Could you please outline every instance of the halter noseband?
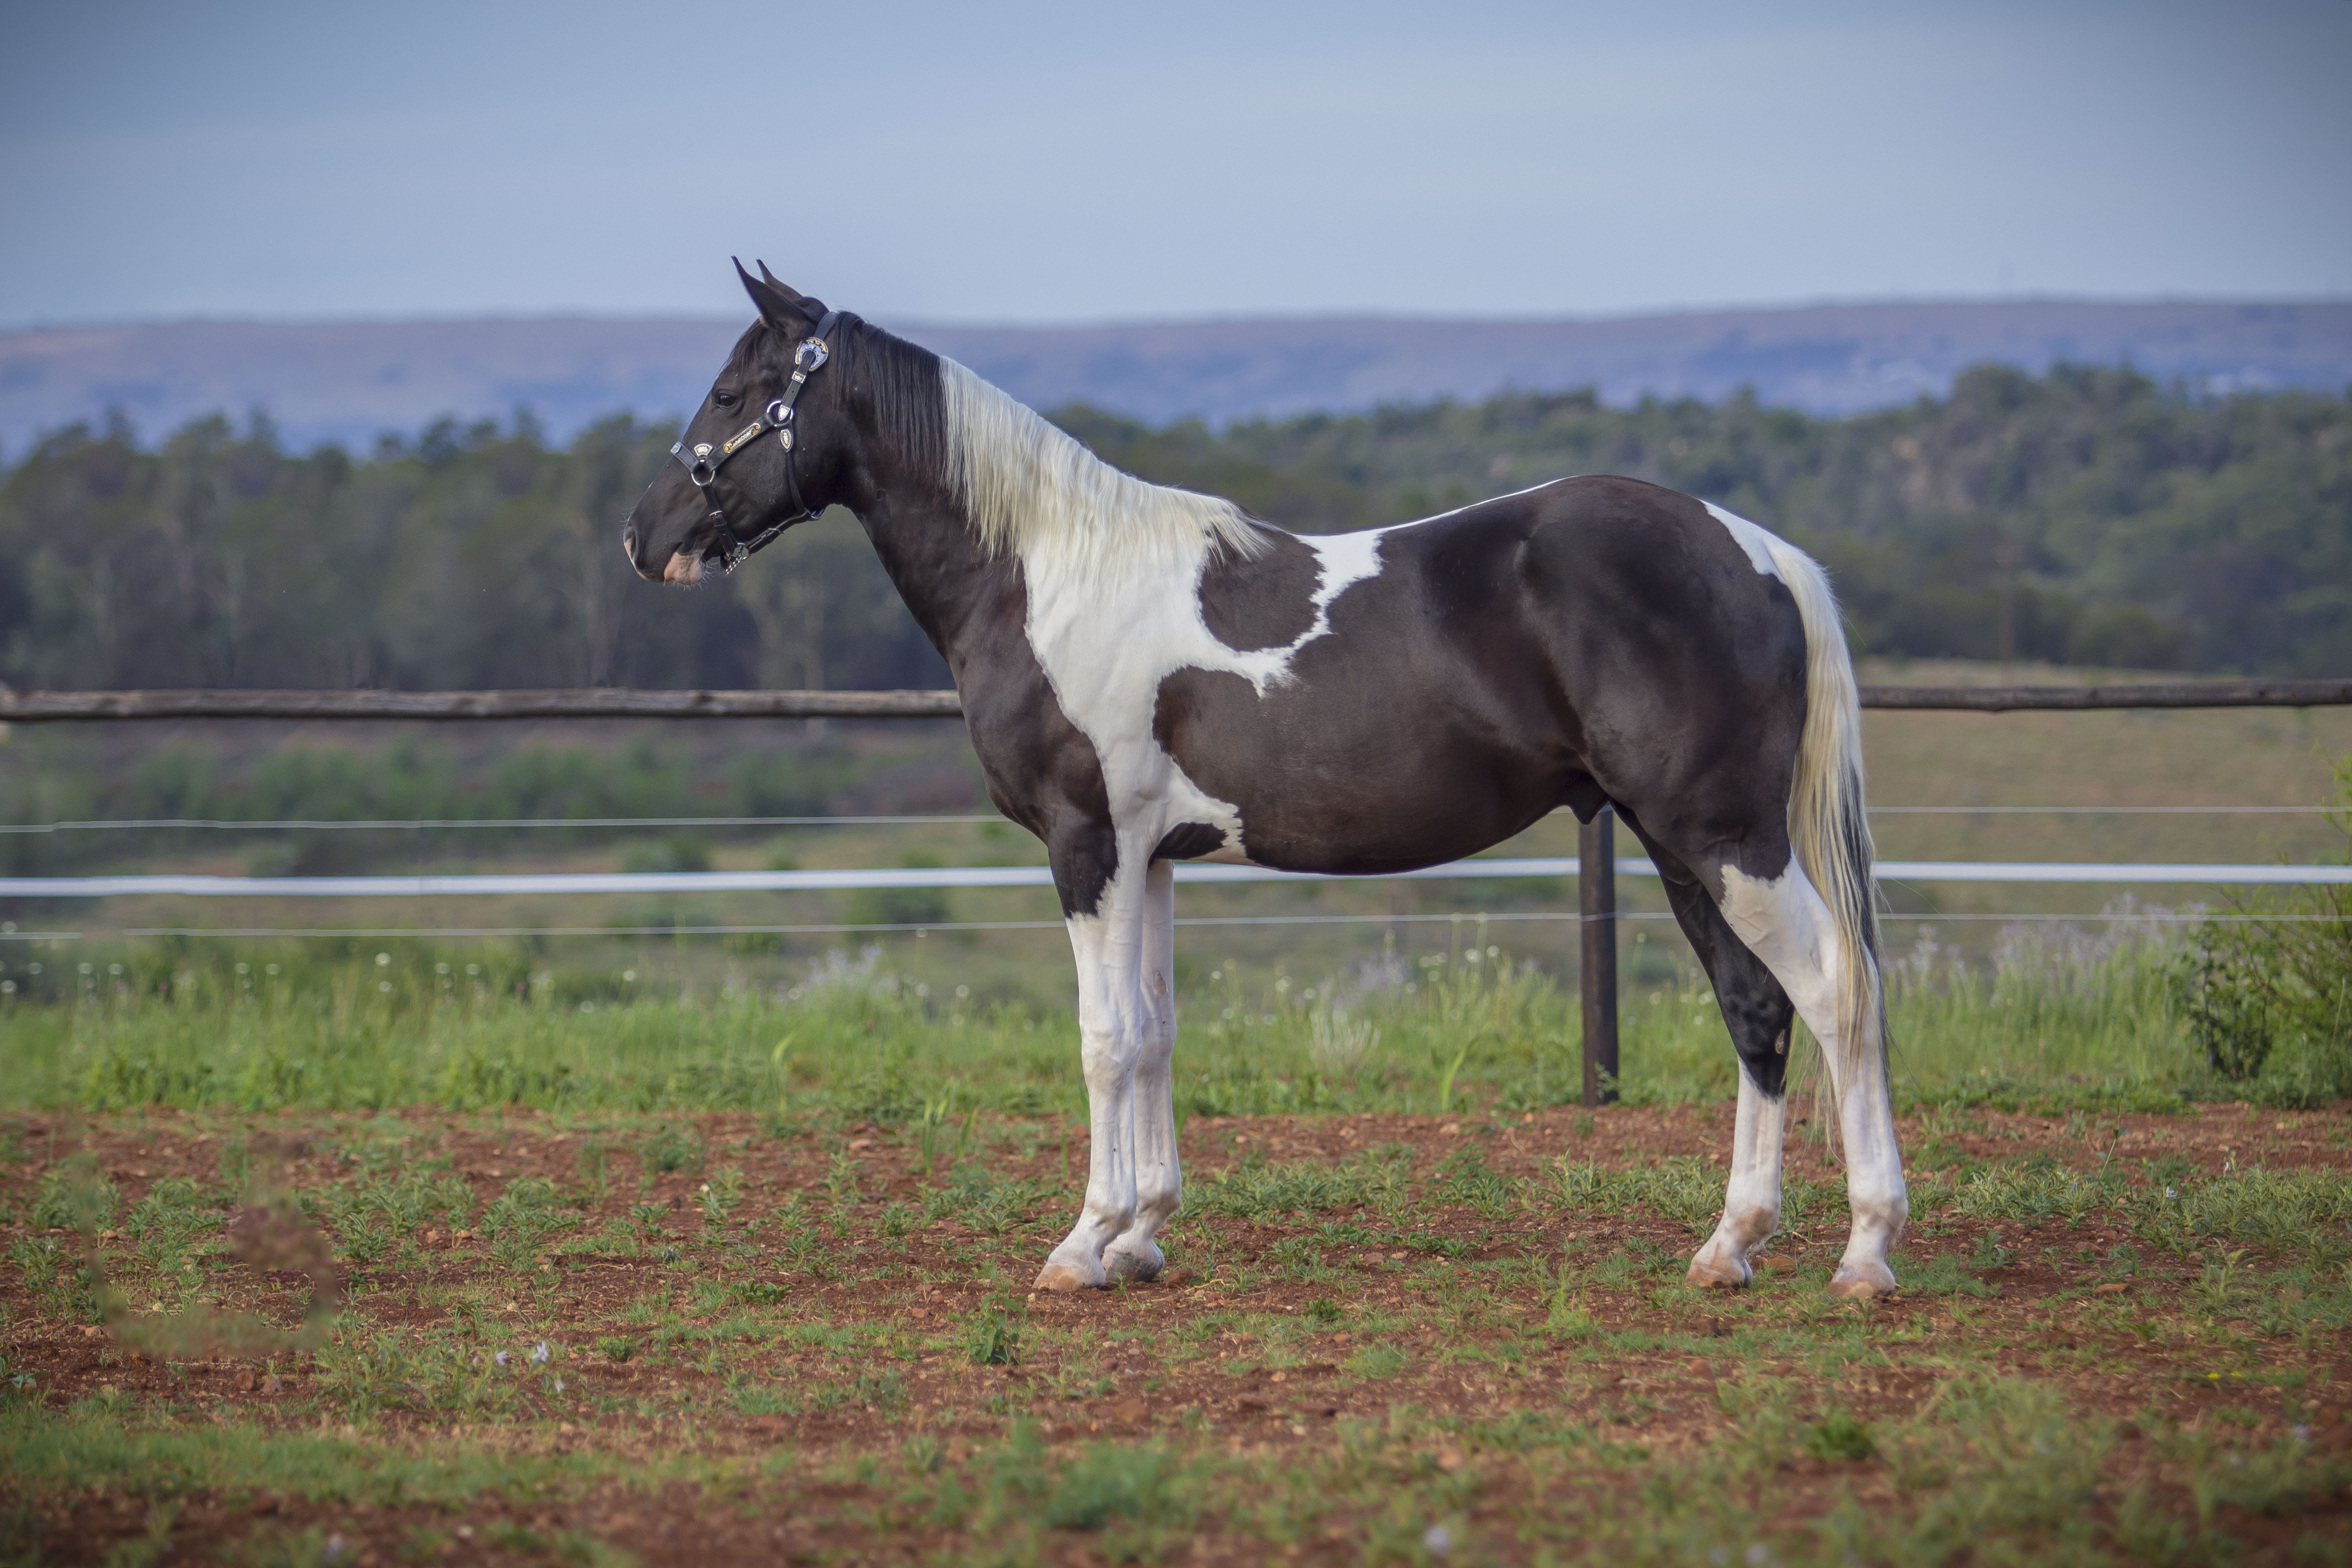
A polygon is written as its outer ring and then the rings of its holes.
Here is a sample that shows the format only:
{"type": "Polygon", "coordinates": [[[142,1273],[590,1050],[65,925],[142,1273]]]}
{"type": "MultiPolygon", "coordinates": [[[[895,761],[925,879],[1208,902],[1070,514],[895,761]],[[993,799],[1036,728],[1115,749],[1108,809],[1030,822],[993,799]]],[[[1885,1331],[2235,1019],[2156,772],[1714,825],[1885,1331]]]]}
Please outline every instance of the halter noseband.
{"type": "Polygon", "coordinates": [[[729,546],[723,553],[723,573],[730,574],[783,531],[815,515],[802,500],[795,468],[794,405],[808,378],[827,363],[832,355],[827,341],[841,313],[828,310],[812,334],[795,347],[791,380],[783,395],[768,405],[761,416],[715,448],[710,443],[698,443],[688,449],[682,439],[670,448],[705,500],[709,517],[729,546]],[[771,430],[778,434],[784,455],[787,495],[794,510],[746,542],[737,532],[710,487],[726,462],[771,430]]]}

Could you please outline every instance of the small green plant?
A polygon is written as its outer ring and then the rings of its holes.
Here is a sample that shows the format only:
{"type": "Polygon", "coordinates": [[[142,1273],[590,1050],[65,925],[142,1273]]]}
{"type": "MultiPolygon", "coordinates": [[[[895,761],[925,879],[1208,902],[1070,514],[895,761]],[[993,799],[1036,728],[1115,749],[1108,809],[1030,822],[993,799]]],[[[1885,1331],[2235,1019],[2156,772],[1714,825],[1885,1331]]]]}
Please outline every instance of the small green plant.
{"type": "Polygon", "coordinates": [[[952,1086],[938,1097],[926,1097],[918,1121],[918,1141],[922,1173],[928,1179],[932,1173],[934,1161],[942,1142],[944,1129],[953,1100],[954,1091],[952,1086]]]}
{"type": "Polygon", "coordinates": [[[559,1206],[559,1195],[552,1183],[541,1177],[527,1177],[514,1181],[484,1210],[479,1227],[492,1243],[494,1255],[509,1268],[520,1268],[529,1265],[544,1241],[553,1235],[579,1225],[579,1214],[559,1206]]]}
{"type": "Polygon", "coordinates": [[[1082,1531],[1100,1530],[1116,1519],[1157,1520],[1175,1512],[1168,1458],[1156,1447],[1103,1447],[1084,1455],[1065,1470],[1040,1509],[1040,1520],[1051,1528],[1082,1531]]]}
{"type": "Polygon", "coordinates": [[[641,1167],[649,1173],[667,1173],[684,1171],[699,1171],[708,1154],[703,1138],[690,1127],[677,1123],[665,1123],[640,1142],[638,1152],[641,1167]]]}
{"type": "Polygon", "coordinates": [[[2204,927],[2174,968],[2175,1004],[2189,1033],[2215,1071],[2233,1080],[2256,1078],[2273,1047],[2278,1022],[2277,978],[2271,957],[2225,928],[2204,927]]]}
{"type": "Polygon", "coordinates": [[[36,1229],[96,1229],[110,1222],[120,1205],[120,1192],[110,1179],[97,1170],[95,1163],[85,1154],[44,1172],[32,1210],[31,1220],[36,1229]]]}
{"type": "Polygon", "coordinates": [[[1979,1271],[1990,1271],[2007,1268],[2016,1263],[2016,1253],[2002,1245],[2001,1232],[1988,1231],[1979,1234],[1970,1260],[1970,1266],[1979,1271]]]}
{"type": "Polygon", "coordinates": [[[2209,1312],[2219,1314],[2229,1310],[2242,1289],[2246,1248],[2229,1251],[2205,1263],[2200,1279],[2190,1287],[2191,1292],[2209,1312]]]}
{"type": "Polygon", "coordinates": [[[1457,1075],[1467,1059],[1475,1041],[1465,1038],[1448,1060],[1444,1060],[1439,1071],[1439,1091],[1437,1111],[1441,1115],[1449,1113],[1457,1075]]]}
{"type": "Polygon", "coordinates": [[[1804,1439],[1805,1451],[1814,1458],[1834,1462],[1853,1462],[1870,1458],[1877,1449],[1871,1426],[1848,1412],[1835,1411],[1807,1429],[1804,1439]]]}
{"type": "Polygon", "coordinates": [[[1593,1315],[1573,1293],[1577,1274],[1565,1256],[1548,1275],[1538,1263],[1538,1278],[1547,1279],[1550,1286],[1547,1305],[1545,1332],[1555,1341],[1570,1341],[1590,1338],[1599,1327],[1593,1315]]]}
{"type": "Polygon", "coordinates": [[[747,1184],[745,1174],[740,1167],[730,1165],[721,1169],[702,1184],[698,1195],[707,1224],[716,1226],[724,1224],[740,1205],[747,1184]]]}
{"type": "Polygon", "coordinates": [[[1000,1306],[992,1304],[984,1309],[969,1325],[966,1334],[966,1353],[973,1364],[1012,1366],[1020,1362],[1022,1325],[1000,1306]]]}
{"type": "Polygon", "coordinates": [[[591,1137],[582,1142],[577,1152],[576,1163],[580,1180],[593,1192],[595,1205],[601,1206],[609,1190],[610,1143],[603,1137],[591,1137]]]}

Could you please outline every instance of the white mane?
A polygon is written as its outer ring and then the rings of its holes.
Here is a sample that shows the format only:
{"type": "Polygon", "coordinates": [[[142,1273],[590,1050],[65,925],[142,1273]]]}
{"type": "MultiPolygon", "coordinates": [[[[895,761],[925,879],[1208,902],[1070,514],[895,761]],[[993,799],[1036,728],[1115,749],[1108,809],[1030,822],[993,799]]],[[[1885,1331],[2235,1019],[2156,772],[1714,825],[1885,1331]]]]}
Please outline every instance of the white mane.
{"type": "Polygon", "coordinates": [[[1024,560],[1045,552],[1068,557],[1086,573],[1153,564],[1196,567],[1205,551],[1226,549],[1248,557],[1264,548],[1253,527],[1234,504],[1222,499],[1147,483],[1104,463],[1040,416],[954,362],[940,356],[950,477],[985,551],[1008,551],[1024,560]]]}

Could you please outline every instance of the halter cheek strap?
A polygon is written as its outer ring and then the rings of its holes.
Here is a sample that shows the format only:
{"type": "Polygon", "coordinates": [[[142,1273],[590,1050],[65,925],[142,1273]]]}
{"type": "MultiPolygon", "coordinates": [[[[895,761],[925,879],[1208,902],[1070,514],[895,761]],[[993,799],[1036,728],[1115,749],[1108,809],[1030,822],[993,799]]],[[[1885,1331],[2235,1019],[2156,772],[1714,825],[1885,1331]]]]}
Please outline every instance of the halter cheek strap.
{"type": "Polygon", "coordinates": [[[786,529],[815,516],[802,499],[796,475],[794,415],[795,401],[807,382],[832,356],[827,342],[841,314],[829,310],[818,323],[814,333],[795,347],[792,376],[782,395],[769,404],[761,416],[721,444],[698,443],[688,449],[682,439],[670,449],[705,500],[709,518],[728,545],[723,553],[723,569],[728,574],[786,529]],[[769,431],[777,434],[785,457],[786,493],[793,510],[747,542],[734,528],[711,485],[726,462],[769,431]]]}

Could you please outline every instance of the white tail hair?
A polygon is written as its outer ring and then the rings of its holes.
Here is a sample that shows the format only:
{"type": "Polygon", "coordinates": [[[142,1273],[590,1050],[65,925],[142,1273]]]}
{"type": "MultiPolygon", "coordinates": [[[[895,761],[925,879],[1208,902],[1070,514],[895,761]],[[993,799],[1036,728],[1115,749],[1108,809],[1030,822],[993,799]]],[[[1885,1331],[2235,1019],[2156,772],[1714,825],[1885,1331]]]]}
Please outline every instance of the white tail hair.
{"type": "Polygon", "coordinates": [[[1767,534],[1767,548],[1799,611],[1807,646],[1806,708],[1789,806],[1790,834],[1795,856],[1832,912],[1843,951],[1839,1021],[1842,1081],[1864,1062],[1863,1053],[1874,1046],[1881,1065],[1886,1060],[1887,1043],[1873,871],[1874,850],[1866,813],[1858,691],[1833,592],[1821,566],[1795,546],[1767,534]]]}
{"type": "Polygon", "coordinates": [[[1218,498],[1148,483],[1105,463],[1036,413],[943,355],[940,363],[950,475],[984,550],[1027,557],[1043,552],[1073,554],[1087,568],[1113,569],[1129,560],[1197,558],[1202,546],[1253,556],[1264,547],[1254,528],[1234,502],[1218,498]]]}

